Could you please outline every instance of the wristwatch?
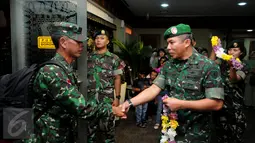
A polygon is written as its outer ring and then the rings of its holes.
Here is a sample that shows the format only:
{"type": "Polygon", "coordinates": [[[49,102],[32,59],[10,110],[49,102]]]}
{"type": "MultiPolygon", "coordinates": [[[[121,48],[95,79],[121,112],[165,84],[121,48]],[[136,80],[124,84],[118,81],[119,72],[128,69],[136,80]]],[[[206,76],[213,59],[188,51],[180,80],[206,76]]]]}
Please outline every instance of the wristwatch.
{"type": "Polygon", "coordinates": [[[117,94],[116,99],[120,100],[121,96],[119,94],[118,96],[117,94]]]}
{"type": "Polygon", "coordinates": [[[134,106],[130,99],[127,99],[128,104],[129,102],[129,107],[134,106]]]}

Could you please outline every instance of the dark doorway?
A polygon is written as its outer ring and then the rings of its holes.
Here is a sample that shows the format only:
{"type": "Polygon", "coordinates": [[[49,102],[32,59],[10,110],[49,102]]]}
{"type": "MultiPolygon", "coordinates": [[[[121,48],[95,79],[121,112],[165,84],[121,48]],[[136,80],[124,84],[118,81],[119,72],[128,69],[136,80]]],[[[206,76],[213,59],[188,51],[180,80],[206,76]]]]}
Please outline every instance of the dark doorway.
{"type": "Polygon", "coordinates": [[[1,30],[0,39],[0,76],[12,72],[12,62],[11,47],[11,43],[10,26],[10,5],[9,0],[3,0],[1,1],[0,2],[0,32],[1,30]]]}
{"type": "Polygon", "coordinates": [[[162,47],[160,47],[160,34],[143,34],[139,35],[141,36],[141,42],[142,40],[145,46],[151,45],[153,49],[156,48],[156,49],[160,48],[164,48],[162,47]]]}

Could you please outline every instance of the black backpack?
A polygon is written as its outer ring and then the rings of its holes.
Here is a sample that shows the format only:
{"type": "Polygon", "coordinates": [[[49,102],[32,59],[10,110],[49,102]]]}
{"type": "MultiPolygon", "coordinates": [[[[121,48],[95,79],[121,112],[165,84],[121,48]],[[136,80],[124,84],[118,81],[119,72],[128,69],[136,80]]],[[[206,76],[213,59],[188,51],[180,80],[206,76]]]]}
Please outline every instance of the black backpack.
{"type": "MultiPolygon", "coordinates": [[[[33,86],[33,82],[36,76],[36,75],[40,68],[46,65],[53,64],[58,66],[64,70],[67,74],[67,72],[65,69],[58,61],[54,60],[50,60],[42,64],[34,64],[30,67],[26,67],[11,74],[4,75],[0,77],[0,123],[2,126],[3,122],[3,109],[12,107],[15,108],[30,108],[32,107],[34,98],[33,97],[33,92],[32,88],[33,86]]],[[[0,139],[2,138],[3,132],[2,134],[3,129],[0,129],[0,139]]],[[[40,117],[36,116],[35,116],[36,120],[40,117]]],[[[42,111],[46,113],[46,109],[42,111]]],[[[44,113],[40,114],[41,115],[44,113]]]]}

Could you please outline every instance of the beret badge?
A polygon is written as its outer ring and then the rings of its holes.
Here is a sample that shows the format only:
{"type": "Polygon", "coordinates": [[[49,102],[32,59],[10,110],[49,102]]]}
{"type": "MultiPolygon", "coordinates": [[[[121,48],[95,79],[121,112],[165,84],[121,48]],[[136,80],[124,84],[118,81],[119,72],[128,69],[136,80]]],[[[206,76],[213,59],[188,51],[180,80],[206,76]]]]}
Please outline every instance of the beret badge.
{"type": "Polygon", "coordinates": [[[237,43],[233,43],[233,45],[235,48],[239,45],[237,43]]]}
{"type": "Polygon", "coordinates": [[[104,35],[105,35],[105,30],[101,30],[101,34],[104,35]]]}
{"type": "Polygon", "coordinates": [[[173,34],[177,34],[177,32],[178,32],[176,27],[172,27],[171,30],[172,35],[173,34]]]}

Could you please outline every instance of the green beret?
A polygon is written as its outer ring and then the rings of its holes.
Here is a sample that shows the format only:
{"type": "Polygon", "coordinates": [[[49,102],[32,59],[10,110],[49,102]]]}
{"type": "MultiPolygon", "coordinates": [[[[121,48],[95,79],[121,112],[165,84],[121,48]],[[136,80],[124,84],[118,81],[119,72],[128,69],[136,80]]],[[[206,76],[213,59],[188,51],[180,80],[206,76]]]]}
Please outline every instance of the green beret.
{"type": "Polygon", "coordinates": [[[165,40],[171,37],[180,36],[178,35],[186,34],[190,34],[192,33],[191,30],[190,26],[185,24],[179,24],[175,26],[173,26],[171,27],[166,30],[164,34],[164,38],[165,40]]]}
{"type": "Polygon", "coordinates": [[[57,35],[66,36],[76,41],[82,42],[87,40],[87,38],[82,35],[82,28],[77,25],[77,24],[66,22],[55,22],[51,24],[51,36],[57,35]]]}

